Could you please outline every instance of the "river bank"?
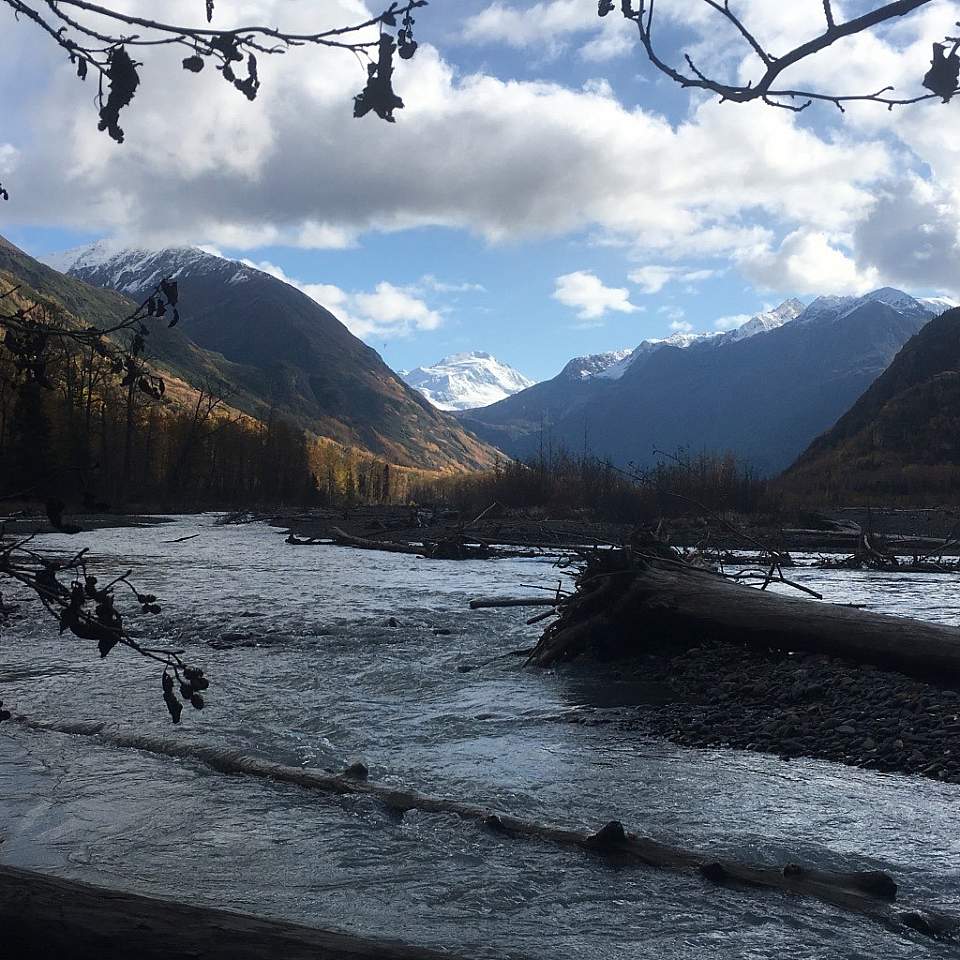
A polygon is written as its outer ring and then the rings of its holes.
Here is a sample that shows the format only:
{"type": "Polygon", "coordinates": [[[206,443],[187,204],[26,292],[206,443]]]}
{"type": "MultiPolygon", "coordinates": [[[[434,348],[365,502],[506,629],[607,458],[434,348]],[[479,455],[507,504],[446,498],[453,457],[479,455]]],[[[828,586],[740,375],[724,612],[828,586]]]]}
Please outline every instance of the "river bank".
{"type": "Polygon", "coordinates": [[[393,942],[346,935],[246,914],[190,905],[176,900],[143,896],[2,865],[0,869],[0,945],[6,958],[55,958],[59,960],[102,960],[113,957],[135,957],[151,960],[262,960],[273,957],[289,960],[447,960],[458,960],[455,956],[393,942]]]}

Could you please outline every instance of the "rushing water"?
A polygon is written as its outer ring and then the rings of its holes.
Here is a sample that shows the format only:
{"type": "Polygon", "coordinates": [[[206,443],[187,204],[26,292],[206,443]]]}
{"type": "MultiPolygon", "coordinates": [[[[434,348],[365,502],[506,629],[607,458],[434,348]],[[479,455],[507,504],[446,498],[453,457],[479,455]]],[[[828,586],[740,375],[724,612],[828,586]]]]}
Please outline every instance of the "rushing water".
{"type": "MultiPolygon", "coordinates": [[[[745,858],[891,870],[911,898],[960,914],[960,790],[927,780],[732,751],[688,750],[619,729],[559,722],[587,704],[617,704],[601,680],[582,673],[523,670],[509,651],[530,646],[538,634],[519,609],[467,611],[470,596],[517,593],[518,584],[555,584],[557,572],[543,559],[433,564],[408,556],[326,547],[291,549],[273,529],[260,525],[217,527],[209,516],[146,529],[109,529],[82,535],[105,572],[132,568],[138,586],[163,598],[164,614],[149,622],[161,639],[183,646],[212,679],[207,708],[174,729],[165,718],[157,669],[120,649],[101,663],[86,643],[58,636],[45,622],[21,620],[0,641],[0,696],[18,711],[41,719],[112,719],[171,737],[230,745],[288,763],[336,769],[363,757],[373,778],[557,824],[591,826],[616,818],[646,835],[745,858]],[[208,645],[230,632],[254,638],[259,645],[216,650],[208,645]]],[[[487,957],[585,958],[632,957],[828,958],[945,956],[954,949],[911,934],[894,934],[858,917],[774,893],[744,894],[657,871],[612,868],[572,850],[500,837],[451,816],[388,812],[369,798],[331,798],[284,785],[218,774],[202,766],[5,723],[0,729],[0,861],[84,880],[487,957]]],[[[954,578],[797,570],[791,576],[837,601],[960,624],[960,599],[954,578]]],[[[42,537],[45,548],[74,547],[78,538],[42,537]]]]}

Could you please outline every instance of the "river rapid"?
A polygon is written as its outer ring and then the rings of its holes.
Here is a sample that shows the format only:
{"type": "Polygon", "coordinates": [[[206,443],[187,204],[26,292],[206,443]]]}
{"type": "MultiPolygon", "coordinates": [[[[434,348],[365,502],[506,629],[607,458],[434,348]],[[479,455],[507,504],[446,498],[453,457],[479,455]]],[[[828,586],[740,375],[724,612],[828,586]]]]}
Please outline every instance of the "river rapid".
{"type": "MultiPolygon", "coordinates": [[[[557,584],[551,560],[442,562],[328,546],[294,549],[266,525],[219,526],[208,516],[177,518],[168,525],[39,538],[49,550],[89,545],[102,577],[132,568],[138,588],[159,595],[164,613],[138,623],[159,640],[184,647],[212,680],[205,711],[185,710],[182,726],[171,726],[160,696],[159,669],[119,648],[101,663],[90,643],[56,635],[55,625],[34,615],[12,623],[0,638],[0,696],[11,709],[39,720],[110,720],[185,741],[221,744],[285,763],[338,770],[363,758],[373,779],[550,823],[586,828],[619,818],[631,831],[741,859],[891,871],[911,900],[960,914],[960,791],[956,786],[802,759],[789,762],[753,753],[685,749],[612,725],[566,723],[572,714],[599,705],[612,717],[629,712],[628,695],[585,667],[563,671],[524,670],[509,652],[531,646],[539,634],[520,609],[467,611],[471,596],[532,592],[519,584],[557,584]],[[242,644],[216,650],[225,634],[242,644]]],[[[615,869],[574,850],[502,837],[448,815],[390,813],[370,798],[334,798],[77,737],[5,725],[0,726],[0,862],[75,879],[489,958],[832,958],[953,956],[958,948],[886,930],[866,919],[775,893],[731,892],[689,877],[636,868],[615,869]]],[[[788,575],[838,602],[858,603],[875,610],[960,624],[957,578],[797,569],[788,575]]]]}

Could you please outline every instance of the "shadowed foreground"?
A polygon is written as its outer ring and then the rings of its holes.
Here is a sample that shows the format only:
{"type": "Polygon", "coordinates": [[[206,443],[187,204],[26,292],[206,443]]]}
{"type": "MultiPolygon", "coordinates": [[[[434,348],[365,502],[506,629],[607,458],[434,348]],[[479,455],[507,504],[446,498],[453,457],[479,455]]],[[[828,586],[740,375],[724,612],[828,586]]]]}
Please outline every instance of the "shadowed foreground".
{"type": "Polygon", "coordinates": [[[176,960],[180,957],[207,960],[262,960],[271,956],[289,960],[429,960],[456,960],[455,956],[387,941],[378,941],[230,912],[106,889],[5,866],[0,868],[0,925],[3,956],[10,958],[54,957],[58,960],[102,960],[109,957],[137,957],[146,960],[176,960]]]}

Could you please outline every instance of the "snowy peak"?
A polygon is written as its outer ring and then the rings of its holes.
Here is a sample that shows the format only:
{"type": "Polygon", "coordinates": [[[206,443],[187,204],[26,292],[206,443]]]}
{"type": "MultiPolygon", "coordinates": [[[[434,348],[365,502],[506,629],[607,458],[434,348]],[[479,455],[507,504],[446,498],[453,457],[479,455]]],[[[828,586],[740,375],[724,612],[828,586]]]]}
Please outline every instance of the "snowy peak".
{"type": "Polygon", "coordinates": [[[882,287],[859,297],[847,296],[823,296],[815,298],[798,319],[805,324],[812,321],[831,322],[840,321],[862,307],[875,303],[880,303],[905,316],[920,317],[936,315],[953,306],[952,302],[944,298],[918,299],[898,289],[890,287],[882,287]]]}
{"type": "Polygon", "coordinates": [[[664,338],[653,338],[644,340],[633,350],[624,350],[576,358],[568,363],[561,375],[580,380],[599,378],[610,380],[619,380],[634,361],[666,347],[686,349],[703,345],[722,346],[773,330],[799,317],[805,310],[804,304],[795,298],[786,301],[775,308],[756,315],[736,329],[723,333],[719,332],[699,333],[678,332],[664,338]]]}
{"type": "Polygon", "coordinates": [[[534,382],[488,353],[477,351],[451,355],[430,366],[416,368],[407,372],[401,372],[402,379],[436,407],[446,411],[472,409],[490,405],[531,386],[534,382]]]}
{"type": "Polygon", "coordinates": [[[804,304],[795,297],[784,302],[774,309],[757,314],[739,327],[728,332],[722,336],[720,342],[725,344],[735,342],[776,329],[793,320],[797,319],[806,309],[804,304]]]}
{"type": "Polygon", "coordinates": [[[569,361],[558,376],[576,381],[586,380],[599,376],[615,379],[623,372],[624,364],[632,357],[633,349],[624,349],[599,354],[577,357],[569,361]]]}
{"type": "Polygon", "coordinates": [[[939,297],[921,298],[917,301],[931,312],[938,316],[948,310],[956,308],[959,305],[954,301],[946,297],[938,296],[939,297]]]}
{"type": "Polygon", "coordinates": [[[245,264],[227,259],[197,247],[176,247],[154,250],[139,248],[124,248],[113,242],[101,240],[87,246],[48,256],[45,261],[48,266],[97,286],[113,289],[133,297],[149,292],[161,279],[189,276],[215,276],[223,282],[234,283],[245,282],[256,271],[245,264]]]}

